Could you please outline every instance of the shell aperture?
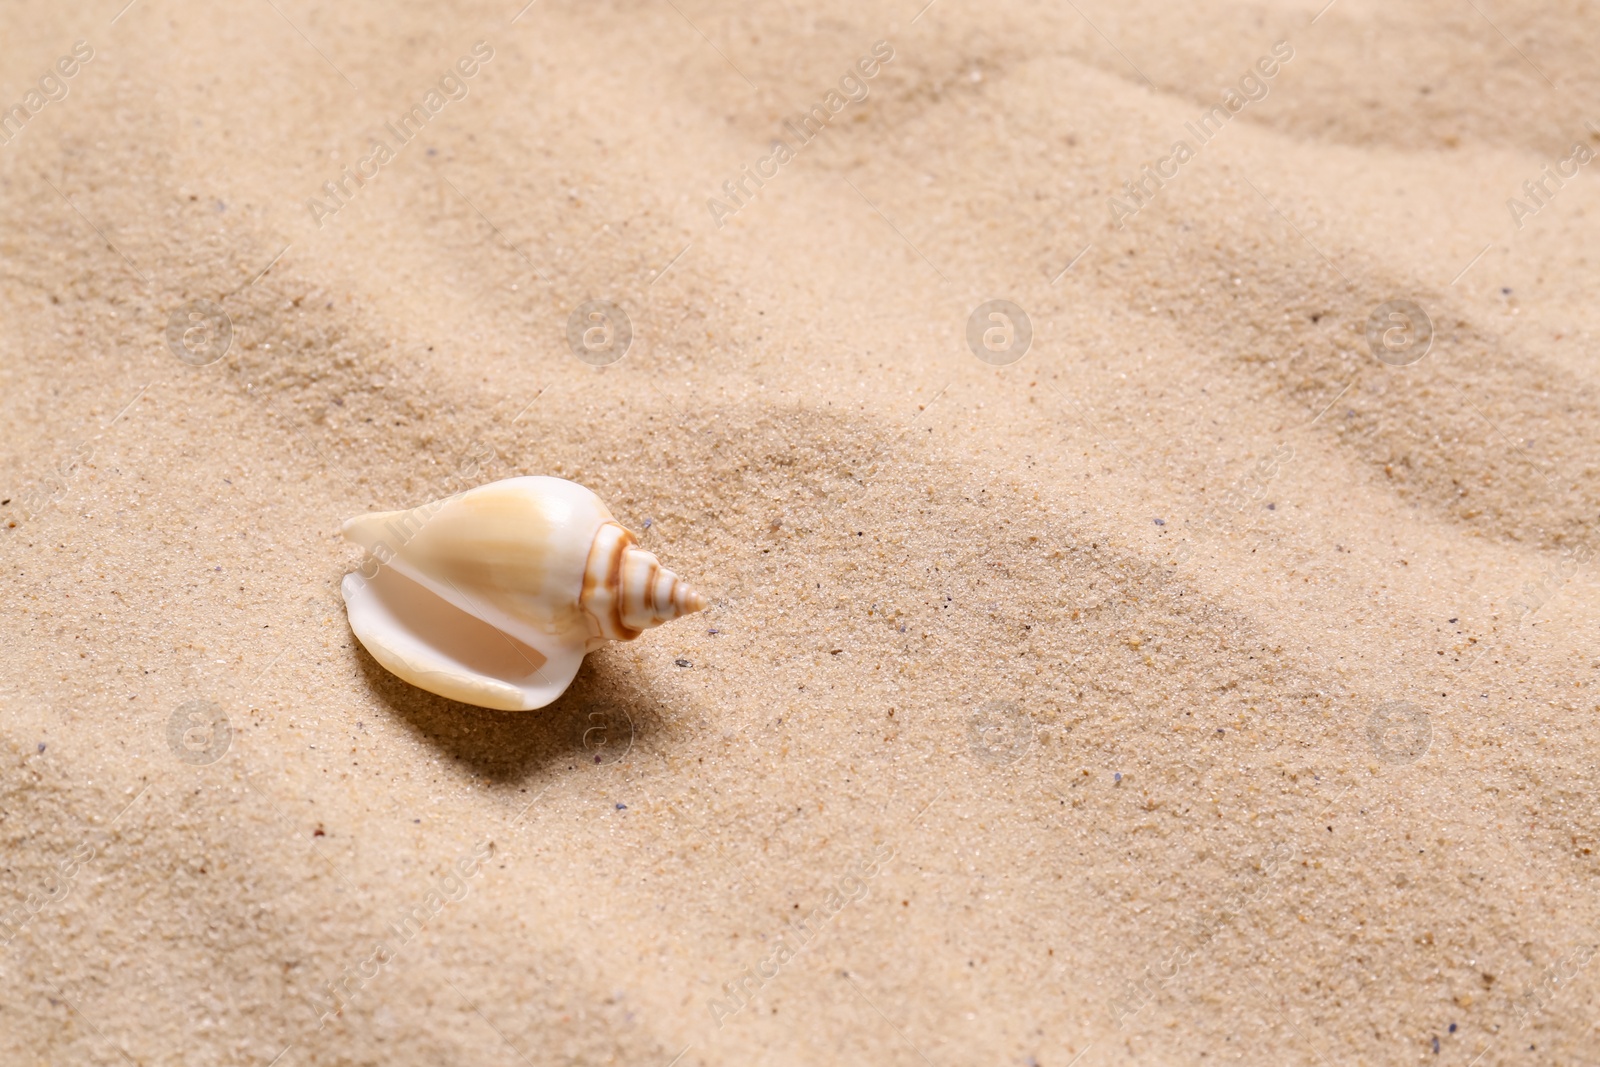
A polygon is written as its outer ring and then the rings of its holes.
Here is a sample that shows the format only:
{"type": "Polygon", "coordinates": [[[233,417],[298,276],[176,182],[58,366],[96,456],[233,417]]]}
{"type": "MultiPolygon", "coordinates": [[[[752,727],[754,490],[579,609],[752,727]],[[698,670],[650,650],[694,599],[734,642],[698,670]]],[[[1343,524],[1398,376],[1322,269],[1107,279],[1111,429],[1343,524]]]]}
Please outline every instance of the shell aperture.
{"type": "Polygon", "coordinates": [[[380,665],[409,683],[451,699],[499,710],[530,710],[556,700],[574,678],[584,655],[610,640],[632,640],[644,630],[706,607],[706,599],[642,548],[592,491],[564,479],[532,475],[498,481],[406,511],[368,513],[345,522],[342,534],[368,551],[360,570],[345,575],[341,588],[353,632],[380,665]]]}

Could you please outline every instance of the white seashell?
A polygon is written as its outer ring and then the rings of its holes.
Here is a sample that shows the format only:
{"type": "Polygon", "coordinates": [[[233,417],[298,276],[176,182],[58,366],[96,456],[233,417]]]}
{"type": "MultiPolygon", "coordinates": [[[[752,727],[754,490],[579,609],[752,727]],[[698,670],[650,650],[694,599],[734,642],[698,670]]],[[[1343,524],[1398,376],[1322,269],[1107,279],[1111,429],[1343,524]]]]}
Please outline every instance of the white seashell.
{"type": "Polygon", "coordinates": [[[706,600],[638,544],[593,492],[578,484],[554,477],[520,477],[498,481],[406,511],[364,514],[343,524],[342,534],[369,552],[360,570],[346,575],[341,586],[352,631],[380,664],[409,683],[454,700],[500,710],[529,710],[550,704],[569,686],[585,654],[609,640],[631,640],[648,628],[705,608],[706,600]]]}

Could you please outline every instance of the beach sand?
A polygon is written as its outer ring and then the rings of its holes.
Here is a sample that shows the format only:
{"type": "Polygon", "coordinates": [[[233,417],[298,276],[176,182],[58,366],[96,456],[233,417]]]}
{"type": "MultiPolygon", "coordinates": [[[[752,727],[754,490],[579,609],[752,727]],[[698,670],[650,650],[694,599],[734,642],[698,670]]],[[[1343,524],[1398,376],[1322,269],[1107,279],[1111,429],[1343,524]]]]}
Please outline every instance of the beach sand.
{"type": "Polygon", "coordinates": [[[114,0],[75,11],[9,3],[0,16],[0,96],[24,107],[0,148],[0,388],[5,667],[0,697],[0,1059],[9,1064],[938,1064],[1504,1064],[1597,1062],[1600,800],[1596,237],[1600,26],[1591,3],[988,3],[709,3],[203,4],[114,0]],[[562,700],[535,713],[487,712],[434,697],[385,673],[351,636],[338,588],[360,553],[337,536],[341,521],[523,473],[579,480],[713,602],[708,611],[592,654],[562,700]],[[620,362],[591,367],[568,345],[568,316],[590,299],[623,309],[633,338],[620,362]],[[1022,308],[1032,332],[989,348],[968,346],[968,318],[993,299],[1022,308]],[[830,121],[805,142],[784,124],[816,104],[830,121]],[[1367,327],[1377,308],[1400,300],[1412,318],[1367,327]]]}

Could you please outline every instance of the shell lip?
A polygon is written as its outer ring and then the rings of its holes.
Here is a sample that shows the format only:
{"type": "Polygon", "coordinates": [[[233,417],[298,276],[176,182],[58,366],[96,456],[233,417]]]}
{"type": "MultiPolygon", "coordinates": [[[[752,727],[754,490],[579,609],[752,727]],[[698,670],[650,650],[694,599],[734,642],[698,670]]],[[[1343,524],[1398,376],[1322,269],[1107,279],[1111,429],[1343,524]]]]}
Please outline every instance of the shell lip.
{"type": "Polygon", "coordinates": [[[582,652],[529,645],[482,618],[471,614],[394,568],[384,567],[371,579],[348,573],[340,584],[352,632],[378,664],[404,681],[447,698],[497,710],[529,710],[549,704],[563,692],[581,665],[582,652]]]}

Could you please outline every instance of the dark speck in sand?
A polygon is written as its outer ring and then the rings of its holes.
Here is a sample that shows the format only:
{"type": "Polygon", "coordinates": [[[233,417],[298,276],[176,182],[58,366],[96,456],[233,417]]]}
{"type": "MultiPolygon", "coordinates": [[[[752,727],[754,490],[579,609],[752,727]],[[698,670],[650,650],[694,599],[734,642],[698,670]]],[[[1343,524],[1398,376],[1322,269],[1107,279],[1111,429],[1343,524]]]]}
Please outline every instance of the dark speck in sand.
{"type": "Polygon", "coordinates": [[[1155,525],[1161,526],[1165,526],[1165,520],[1160,518],[1155,518],[1153,521],[1155,525]]]}
{"type": "Polygon", "coordinates": [[[616,810],[626,810],[627,806],[622,803],[616,803],[614,806],[616,810]]]}
{"type": "Polygon", "coordinates": [[[45,752],[47,746],[45,742],[40,742],[37,746],[37,752],[41,754],[45,752]]]}
{"type": "Polygon", "coordinates": [[[692,664],[688,659],[679,658],[674,661],[677,666],[681,668],[687,668],[692,666],[692,664]]]}
{"type": "Polygon", "coordinates": [[[1275,510],[1275,503],[1269,503],[1267,506],[1268,510],[1275,510]]]}
{"type": "Polygon", "coordinates": [[[1114,782],[1119,784],[1122,779],[1120,772],[1114,772],[1114,782]]]}

